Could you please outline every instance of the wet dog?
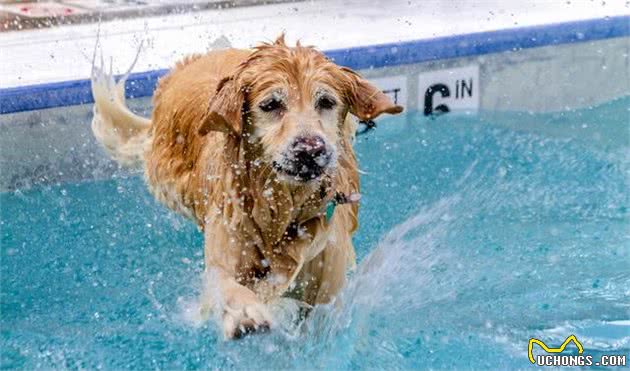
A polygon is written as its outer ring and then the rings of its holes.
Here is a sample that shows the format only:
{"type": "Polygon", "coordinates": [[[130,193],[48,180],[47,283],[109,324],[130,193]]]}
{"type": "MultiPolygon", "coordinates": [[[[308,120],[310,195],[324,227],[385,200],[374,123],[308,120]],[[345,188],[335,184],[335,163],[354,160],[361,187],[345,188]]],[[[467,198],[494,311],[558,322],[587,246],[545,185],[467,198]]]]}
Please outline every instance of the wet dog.
{"type": "Polygon", "coordinates": [[[351,195],[359,192],[359,178],[352,144],[356,127],[354,116],[362,120],[370,120],[384,113],[397,114],[403,110],[378,89],[350,69],[338,66],[314,48],[299,45],[288,47],[282,36],[273,43],[266,43],[249,50],[227,49],[189,57],[176,65],[159,83],[153,97],[154,109],[150,120],[135,115],[124,104],[124,81],[114,84],[112,78],[96,68],[91,84],[95,101],[92,129],[97,139],[120,164],[144,169],[147,185],[157,200],[196,222],[203,231],[205,240],[205,265],[215,294],[205,298],[219,315],[226,338],[239,337],[250,332],[267,330],[274,325],[268,306],[269,301],[288,294],[310,304],[329,302],[343,286],[347,269],[354,265],[355,257],[351,237],[357,226],[358,203],[340,206],[330,215],[325,211],[338,195],[351,195]]]}

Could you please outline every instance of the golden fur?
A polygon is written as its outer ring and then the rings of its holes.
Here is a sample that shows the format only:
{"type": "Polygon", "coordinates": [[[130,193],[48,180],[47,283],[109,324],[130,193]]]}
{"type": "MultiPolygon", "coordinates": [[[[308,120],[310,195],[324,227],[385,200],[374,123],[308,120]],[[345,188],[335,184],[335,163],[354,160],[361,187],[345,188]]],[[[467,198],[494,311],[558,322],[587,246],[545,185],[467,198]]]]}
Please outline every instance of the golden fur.
{"type": "MultiPolygon", "coordinates": [[[[358,204],[338,205],[331,220],[326,220],[325,208],[336,192],[348,194],[360,191],[356,160],[352,147],[355,126],[349,112],[362,119],[371,119],[382,113],[400,113],[403,107],[396,106],[381,92],[351,70],[339,67],[313,48],[303,46],[287,47],[282,36],[275,43],[262,45],[250,50],[227,49],[189,57],[177,64],[169,74],[160,81],[154,96],[154,109],[150,123],[125,115],[124,96],[116,109],[106,102],[104,93],[95,94],[95,115],[93,126],[96,136],[120,162],[125,163],[124,158],[137,158],[136,154],[128,154],[128,147],[135,146],[144,156],[143,165],[148,186],[158,200],[195,221],[204,232],[206,269],[212,278],[215,294],[206,298],[222,318],[224,332],[227,339],[274,326],[267,308],[267,302],[289,293],[310,304],[329,302],[343,285],[348,267],[353,266],[355,258],[351,237],[357,226],[358,204]],[[321,135],[335,154],[334,161],[319,178],[311,181],[296,181],[277,172],[272,166],[295,137],[304,133],[321,135]],[[267,113],[257,107],[275,93],[287,105],[282,113],[267,113]],[[329,109],[319,109],[314,102],[323,93],[340,103],[329,109]]],[[[99,91],[98,79],[93,79],[93,90],[99,91]]]]}

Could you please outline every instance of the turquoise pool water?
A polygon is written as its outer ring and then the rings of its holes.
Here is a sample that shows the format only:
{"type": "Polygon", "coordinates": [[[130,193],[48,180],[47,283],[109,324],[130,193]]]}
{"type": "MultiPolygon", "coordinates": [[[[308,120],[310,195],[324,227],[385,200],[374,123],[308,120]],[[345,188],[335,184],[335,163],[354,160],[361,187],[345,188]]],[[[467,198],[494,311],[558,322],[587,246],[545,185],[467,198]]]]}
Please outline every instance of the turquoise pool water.
{"type": "Polygon", "coordinates": [[[415,114],[382,120],[376,130],[358,139],[356,147],[364,171],[361,228],[355,239],[360,264],[342,295],[343,304],[340,308],[320,307],[297,329],[286,329],[233,342],[222,342],[213,322],[200,325],[188,319],[201,285],[202,261],[202,237],[193,225],[156,204],[138,177],[36,188],[1,194],[1,273],[0,322],[1,368],[135,369],[256,368],[278,369],[449,368],[499,369],[532,367],[527,358],[527,340],[534,336],[556,347],[570,334],[576,334],[590,355],[630,353],[630,226],[629,222],[630,152],[630,97],[590,109],[552,114],[517,113],[476,117],[448,115],[431,120],[415,114]]]}

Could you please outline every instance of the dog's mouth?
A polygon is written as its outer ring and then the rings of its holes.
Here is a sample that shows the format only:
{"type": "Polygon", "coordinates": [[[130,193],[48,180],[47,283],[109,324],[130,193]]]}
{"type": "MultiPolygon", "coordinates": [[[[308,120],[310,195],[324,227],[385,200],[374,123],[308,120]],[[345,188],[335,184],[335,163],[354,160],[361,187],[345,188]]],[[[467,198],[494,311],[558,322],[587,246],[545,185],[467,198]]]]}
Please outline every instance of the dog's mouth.
{"type": "Polygon", "coordinates": [[[330,153],[315,157],[297,157],[293,156],[290,158],[285,157],[282,161],[273,161],[273,167],[276,172],[287,177],[291,180],[304,183],[317,180],[322,177],[322,176],[330,166],[332,160],[332,156],[330,153]]]}

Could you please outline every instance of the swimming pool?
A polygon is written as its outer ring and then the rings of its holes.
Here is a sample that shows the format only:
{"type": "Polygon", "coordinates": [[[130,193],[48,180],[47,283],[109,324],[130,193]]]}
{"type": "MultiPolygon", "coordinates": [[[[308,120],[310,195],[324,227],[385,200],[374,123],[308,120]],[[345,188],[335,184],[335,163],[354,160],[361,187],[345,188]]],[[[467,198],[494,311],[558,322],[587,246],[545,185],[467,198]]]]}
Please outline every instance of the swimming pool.
{"type": "Polygon", "coordinates": [[[285,322],[286,328],[235,342],[223,342],[214,324],[194,321],[195,300],[201,284],[202,262],[202,238],[196,227],[157,204],[146,190],[140,177],[120,175],[108,180],[72,182],[14,190],[0,194],[2,239],[1,334],[2,368],[137,369],[247,368],[251,367],[304,369],[413,368],[528,368],[527,343],[530,337],[542,337],[550,344],[560,344],[571,332],[583,342],[586,354],[627,354],[630,350],[630,270],[629,197],[630,179],[628,115],[630,95],[594,107],[551,113],[511,112],[487,112],[477,115],[443,115],[428,119],[420,111],[380,121],[376,129],[357,138],[356,148],[362,170],[361,226],[355,240],[360,263],[343,293],[340,308],[320,307],[298,329],[285,322]],[[527,129],[544,125],[546,132],[527,129]]]}
{"type": "MultiPolygon", "coordinates": [[[[300,2],[112,21],[0,35],[0,271],[0,369],[522,369],[535,367],[528,360],[528,342],[534,337],[554,348],[574,334],[588,355],[630,354],[630,83],[630,17],[627,4],[525,1],[451,1],[444,7],[401,0],[370,2],[349,0],[300,2]],[[197,301],[203,279],[203,240],[195,226],[156,203],[139,176],[116,167],[95,142],[88,124],[93,117],[88,72],[97,34],[105,57],[113,56],[114,71],[125,72],[141,42],[146,46],[125,88],[132,110],[148,117],[151,110],[150,98],[158,78],[182,55],[230,44],[243,48],[258,40],[276,37],[280,30],[321,48],[336,63],[356,69],[406,109],[404,115],[379,119],[376,129],[358,137],[355,146],[363,173],[360,228],[354,239],[359,262],[337,304],[316,308],[304,322],[293,321],[290,300],[274,309],[280,326],[269,334],[226,343],[214,323],[200,320],[197,301]],[[259,25],[260,33],[251,33],[251,24],[259,25]]],[[[569,344],[564,354],[577,354],[576,346],[569,344]]],[[[546,354],[536,345],[533,355],[546,354]]]]}

